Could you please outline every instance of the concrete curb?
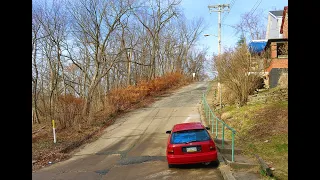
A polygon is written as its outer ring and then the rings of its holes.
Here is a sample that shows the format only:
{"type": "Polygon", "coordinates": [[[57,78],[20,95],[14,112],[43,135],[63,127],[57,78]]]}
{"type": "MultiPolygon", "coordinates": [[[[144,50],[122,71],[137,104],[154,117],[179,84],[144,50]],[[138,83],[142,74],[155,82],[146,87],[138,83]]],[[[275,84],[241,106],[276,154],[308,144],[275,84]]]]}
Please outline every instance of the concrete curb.
{"type": "Polygon", "coordinates": [[[225,180],[236,180],[231,171],[231,169],[230,165],[228,165],[226,161],[225,160],[225,159],[218,150],[218,155],[219,163],[220,163],[218,167],[218,168],[220,171],[224,179],[225,180]]]}
{"type": "Polygon", "coordinates": [[[228,165],[232,168],[235,169],[250,169],[255,167],[259,167],[259,164],[245,163],[236,162],[232,162],[228,160],[226,160],[228,165]]]}
{"type": "Polygon", "coordinates": [[[219,169],[222,175],[225,180],[236,180],[234,176],[233,177],[232,173],[230,169],[230,166],[226,165],[219,165],[218,169],[219,169]]]}

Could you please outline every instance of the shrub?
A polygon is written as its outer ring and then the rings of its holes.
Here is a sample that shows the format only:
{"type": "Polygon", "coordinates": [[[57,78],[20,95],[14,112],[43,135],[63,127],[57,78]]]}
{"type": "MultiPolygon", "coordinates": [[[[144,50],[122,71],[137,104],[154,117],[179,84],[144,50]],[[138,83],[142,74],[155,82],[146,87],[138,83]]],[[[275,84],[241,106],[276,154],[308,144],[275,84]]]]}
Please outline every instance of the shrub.
{"type": "Polygon", "coordinates": [[[83,107],[84,103],[84,100],[80,98],[76,97],[72,95],[67,95],[63,96],[59,96],[58,99],[56,106],[57,109],[55,118],[59,123],[61,128],[66,128],[67,126],[71,126],[79,121],[81,117],[81,111],[83,107]]]}
{"type": "Polygon", "coordinates": [[[124,88],[112,89],[108,96],[111,105],[112,105],[119,111],[124,110],[131,107],[133,104],[137,103],[143,99],[148,96],[155,95],[176,85],[180,85],[181,83],[185,83],[185,81],[184,76],[180,73],[169,73],[161,77],[157,77],[154,79],[150,81],[143,80],[139,82],[135,85],[128,86],[124,88]]]}

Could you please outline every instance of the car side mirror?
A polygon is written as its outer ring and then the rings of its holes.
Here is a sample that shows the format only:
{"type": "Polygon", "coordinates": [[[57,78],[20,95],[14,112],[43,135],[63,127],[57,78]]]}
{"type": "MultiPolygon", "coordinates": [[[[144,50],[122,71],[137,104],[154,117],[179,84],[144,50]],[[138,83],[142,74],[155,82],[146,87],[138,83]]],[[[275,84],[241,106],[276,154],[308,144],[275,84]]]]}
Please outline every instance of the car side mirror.
{"type": "Polygon", "coordinates": [[[171,130],[167,131],[166,130],[166,134],[171,134],[171,130]]]}
{"type": "Polygon", "coordinates": [[[210,127],[206,127],[207,130],[210,130],[210,127]]]}

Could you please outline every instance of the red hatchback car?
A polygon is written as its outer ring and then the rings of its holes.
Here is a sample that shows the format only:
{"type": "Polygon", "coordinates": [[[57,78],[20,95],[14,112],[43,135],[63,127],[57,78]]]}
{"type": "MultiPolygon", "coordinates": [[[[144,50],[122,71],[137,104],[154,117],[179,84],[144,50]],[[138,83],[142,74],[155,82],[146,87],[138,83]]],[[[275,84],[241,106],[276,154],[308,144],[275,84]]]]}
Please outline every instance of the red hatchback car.
{"type": "Polygon", "coordinates": [[[191,122],[187,123],[183,123],[177,124],[173,126],[172,130],[165,132],[169,135],[167,143],[166,155],[169,169],[175,165],[203,163],[206,164],[214,163],[212,164],[219,164],[219,160],[217,158],[217,150],[214,142],[208,132],[209,128],[204,126],[201,122],[191,122]]]}

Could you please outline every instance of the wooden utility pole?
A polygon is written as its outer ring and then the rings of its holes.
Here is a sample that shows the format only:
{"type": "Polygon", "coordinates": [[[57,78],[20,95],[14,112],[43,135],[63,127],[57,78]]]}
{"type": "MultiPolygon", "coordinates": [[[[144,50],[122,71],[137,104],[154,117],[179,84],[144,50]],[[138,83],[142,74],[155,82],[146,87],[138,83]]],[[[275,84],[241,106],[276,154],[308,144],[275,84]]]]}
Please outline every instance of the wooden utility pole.
{"type": "Polygon", "coordinates": [[[209,5],[208,7],[211,13],[212,12],[218,12],[218,55],[222,54],[221,53],[221,13],[227,11],[229,12],[230,10],[230,5],[228,4],[219,4],[217,5],[209,5]],[[217,10],[213,10],[210,8],[213,8],[217,10]],[[226,10],[223,8],[227,8],[226,10]]]}
{"type": "MultiPolygon", "coordinates": [[[[230,5],[228,4],[219,4],[217,5],[209,5],[208,7],[210,12],[218,12],[218,57],[220,57],[221,53],[221,13],[225,11],[230,11],[230,5]],[[223,8],[227,8],[226,10],[223,8]],[[216,10],[211,10],[214,9],[216,10]]],[[[218,74],[219,81],[218,85],[220,98],[220,109],[222,109],[222,96],[221,87],[220,78],[218,74]]]]}

